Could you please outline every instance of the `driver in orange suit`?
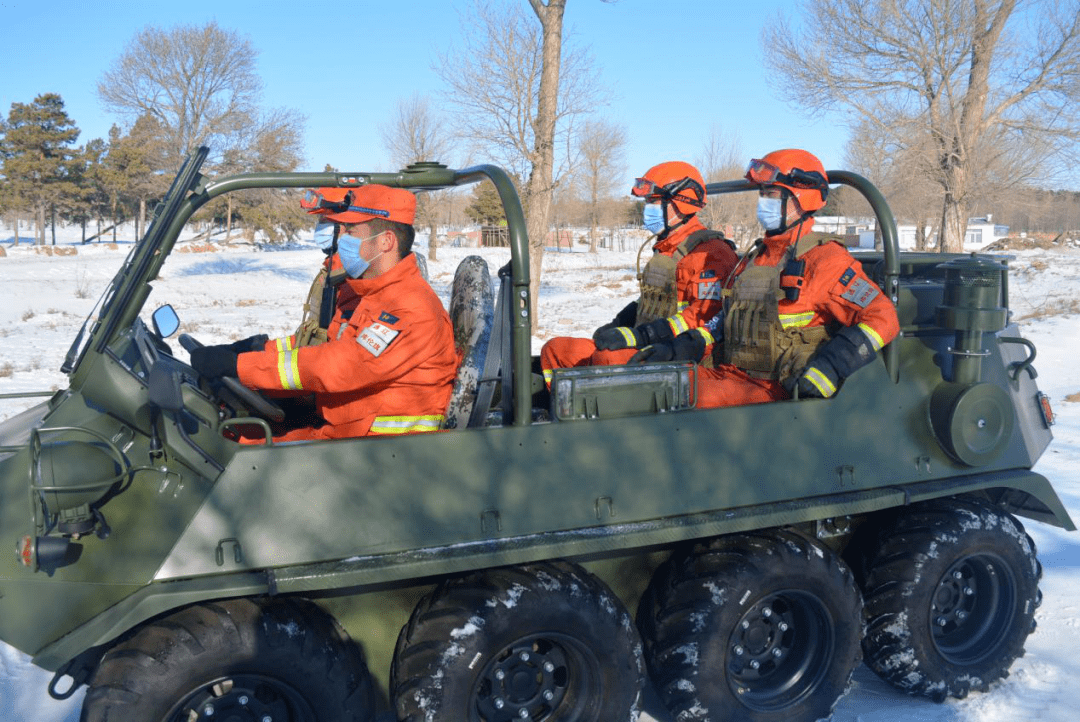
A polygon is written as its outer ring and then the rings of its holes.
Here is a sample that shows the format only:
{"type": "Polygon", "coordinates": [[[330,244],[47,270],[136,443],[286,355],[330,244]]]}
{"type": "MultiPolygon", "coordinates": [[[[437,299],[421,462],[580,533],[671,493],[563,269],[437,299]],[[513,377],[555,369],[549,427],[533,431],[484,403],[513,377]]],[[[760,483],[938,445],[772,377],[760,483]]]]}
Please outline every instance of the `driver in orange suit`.
{"type": "Polygon", "coordinates": [[[347,208],[323,216],[339,224],[338,253],[348,278],[338,292],[336,313],[327,330],[328,341],[320,345],[296,347],[294,336],[271,341],[262,349],[239,354],[230,346],[205,347],[191,352],[192,366],[205,377],[236,376],[247,387],[257,390],[314,394],[317,416],[305,425],[274,435],[275,441],[323,439],[438,431],[444,418],[458,362],[450,319],[440,300],[421,275],[411,249],[414,233],[415,196],[406,190],[370,184],[354,190],[347,208]]]}

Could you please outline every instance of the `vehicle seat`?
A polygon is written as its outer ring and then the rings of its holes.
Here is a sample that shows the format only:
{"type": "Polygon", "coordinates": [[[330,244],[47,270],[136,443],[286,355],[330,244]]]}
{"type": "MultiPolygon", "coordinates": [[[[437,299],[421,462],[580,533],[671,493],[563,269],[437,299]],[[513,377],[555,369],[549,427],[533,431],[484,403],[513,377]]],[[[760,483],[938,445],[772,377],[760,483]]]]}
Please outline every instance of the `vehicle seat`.
{"type": "Polygon", "coordinates": [[[456,270],[452,285],[449,311],[454,331],[455,345],[462,359],[455,378],[443,428],[448,429],[466,428],[477,396],[479,382],[489,347],[494,316],[492,283],[487,263],[481,257],[473,255],[463,259],[456,270]]]}

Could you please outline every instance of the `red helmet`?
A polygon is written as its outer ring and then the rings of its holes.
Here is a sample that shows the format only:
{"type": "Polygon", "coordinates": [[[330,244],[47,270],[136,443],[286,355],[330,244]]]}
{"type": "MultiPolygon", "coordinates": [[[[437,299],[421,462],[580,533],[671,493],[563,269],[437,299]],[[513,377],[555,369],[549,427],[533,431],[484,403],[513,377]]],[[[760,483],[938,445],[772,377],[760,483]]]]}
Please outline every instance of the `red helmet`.
{"type": "Polygon", "coordinates": [[[679,161],[669,161],[657,165],[649,169],[644,176],[637,178],[631,192],[635,196],[642,197],[648,200],[662,200],[673,203],[678,212],[685,216],[696,214],[706,203],[705,181],[699,171],[692,165],[679,161]]]}
{"type": "Polygon", "coordinates": [[[823,166],[817,157],[807,151],[798,149],[782,149],[770,153],[760,159],[751,160],[745,176],[746,179],[763,186],[781,186],[794,195],[802,211],[807,214],[815,212],[825,205],[828,192],[828,179],[823,166]]]}

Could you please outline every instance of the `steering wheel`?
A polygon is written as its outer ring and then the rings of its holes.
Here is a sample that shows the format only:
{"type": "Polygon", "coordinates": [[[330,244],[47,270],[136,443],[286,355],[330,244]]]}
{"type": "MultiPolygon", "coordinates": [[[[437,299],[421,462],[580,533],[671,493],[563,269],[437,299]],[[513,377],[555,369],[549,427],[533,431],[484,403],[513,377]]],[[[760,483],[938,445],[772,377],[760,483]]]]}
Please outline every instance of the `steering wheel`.
{"type": "MultiPolygon", "coordinates": [[[[224,376],[220,378],[223,385],[245,405],[258,414],[272,421],[279,422],[285,419],[285,412],[276,404],[270,401],[257,392],[245,386],[235,377],[224,376]]],[[[188,334],[179,334],[178,339],[181,346],[189,352],[205,346],[188,334]]]]}

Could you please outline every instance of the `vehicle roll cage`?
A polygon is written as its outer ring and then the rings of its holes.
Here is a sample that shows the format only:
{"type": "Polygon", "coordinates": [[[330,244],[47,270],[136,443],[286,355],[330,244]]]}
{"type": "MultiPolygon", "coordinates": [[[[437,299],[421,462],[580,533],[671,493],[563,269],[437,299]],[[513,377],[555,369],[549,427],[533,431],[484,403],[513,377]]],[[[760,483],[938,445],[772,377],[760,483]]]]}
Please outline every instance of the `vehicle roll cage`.
{"type": "MultiPolygon", "coordinates": [[[[497,190],[505,212],[511,256],[509,278],[512,302],[509,306],[512,368],[526,371],[512,374],[513,416],[505,421],[522,426],[531,424],[531,343],[529,241],[520,199],[508,174],[497,166],[484,164],[456,170],[435,162],[419,162],[393,173],[300,172],[234,174],[214,181],[198,173],[209,149],[202,148],[189,156],[169,191],[156,209],[150,227],[132,256],[129,272],[117,281],[92,332],[90,343],[100,354],[118,331],[134,322],[151,290],[150,285],[173,248],[182,229],[196,211],[217,197],[239,190],[265,188],[357,187],[378,184],[417,191],[445,189],[490,180],[497,190]]],[[[893,302],[897,302],[899,266],[895,221],[883,196],[867,179],[847,171],[827,171],[831,183],[852,186],[866,198],[876,214],[885,252],[884,267],[885,290],[893,302]]],[[[738,180],[707,184],[708,195],[758,190],[750,181],[738,180]]],[[[899,361],[896,343],[885,347],[885,364],[894,383],[898,378],[899,361]]],[[[76,383],[80,364],[72,365],[72,383],[76,383]]]]}

